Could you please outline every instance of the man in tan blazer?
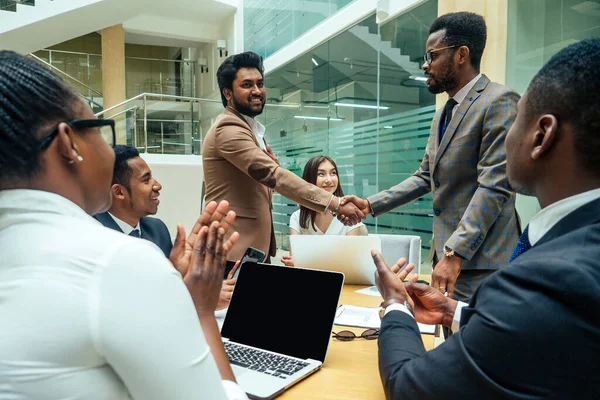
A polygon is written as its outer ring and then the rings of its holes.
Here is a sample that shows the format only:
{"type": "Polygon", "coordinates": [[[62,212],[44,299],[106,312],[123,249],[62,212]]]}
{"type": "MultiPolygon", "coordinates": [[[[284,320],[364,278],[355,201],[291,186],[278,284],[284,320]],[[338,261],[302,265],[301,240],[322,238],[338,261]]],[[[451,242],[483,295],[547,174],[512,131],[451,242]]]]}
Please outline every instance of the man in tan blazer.
{"type": "Polygon", "coordinates": [[[486,26],[482,17],[474,13],[460,12],[441,16],[432,24],[426,46],[425,62],[423,66],[430,92],[437,93],[446,92],[450,98],[445,107],[437,112],[432,124],[427,148],[420,167],[412,176],[395,186],[363,200],[355,197],[344,198],[356,203],[365,214],[371,213],[375,216],[382,214],[431,192],[433,196],[433,233],[432,256],[435,265],[432,276],[432,286],[448,293],[458,300],[467,301],[484,278],[502,266],[507,264],[520,235],[515,206],[515,196],[507,181],[506,166],[505,137],[516,117],[516,108],[519,96],[515,91],[491,81],[478,71],[486,40],[486,26]]]}
{"type": "Polygon", "coordinates": [[[206,192],[206,202],[227,200],[237,216],[230,232],[237,231],[241,235],[235,246],[228,254],[228,259],[232,262],[241,258],[247,247],[251,246],[263,251],[271,256],[275,256],[276,246],[272,220],[271,205],[273,191],[277,192],[285,197],[317,212],[342,212],[357,224],[365,215],[352,204],[340,207],[341,200],[323,189],[309,183],[279,165],[264,138],[265,128],[254,117],[261,114],[266,100],[266,91],[264,85],[262,58],[253,51],[229,56],[218,69],[217,77],[225,111],[220,115],[205,137],[202,149],[202,153],[206,192]]]}

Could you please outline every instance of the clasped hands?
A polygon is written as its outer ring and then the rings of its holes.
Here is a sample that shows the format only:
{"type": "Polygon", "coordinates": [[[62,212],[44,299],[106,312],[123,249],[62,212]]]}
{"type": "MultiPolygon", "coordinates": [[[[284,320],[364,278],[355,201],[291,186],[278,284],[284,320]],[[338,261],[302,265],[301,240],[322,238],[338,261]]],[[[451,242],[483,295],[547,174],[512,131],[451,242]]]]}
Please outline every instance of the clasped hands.
{"type": "Polygon", "coordinates": [[[177,225],[177,235],[169,259],[177,271],[179,271],[191,295],[199,315],[214,315],[215,309],[226,307],[231,296],[235,282],[232,277],[235,270],[239,265],[239,261],[229,275],[227,280],[222,281],[228,253],[239,238],[239,233],[233,232],[226,241],[225,236],[236,216],[234,211],[228,211],[229,205],[228,201],[222,201],[218,204],[213,201],[206,205],[204,210],[196,222],[187,239],[183,225],[177,225]]]}
{"type": "Polygon", "coordinates": [[[414,268],[414,264],[409,264],[404,268],[407,262],[405,258],[399,259],[392,267],[388,266],[378,251],[374,250],[371,253],[376,267],[375,278],[377,287],[384,300],[383,304],[384,308],[395,303],[403,304],[407,301],[409,309],[413,314],[417,322],[428,324],[440,324],[450,327],[456,310],[457,301],[444,295],[438,290],[427,284],[417,283],[418,275],[414,274],[409,275],[414,268]]]}
{"type": "Polygon", "coordinates": [[[348,226],[354,225],[365,219],[371,212],[371,208],[369,202],[356,196],[350,195],[352,196],[345,196],[340,198],[340,206],[335,214],[339,221],[348,226]]]}

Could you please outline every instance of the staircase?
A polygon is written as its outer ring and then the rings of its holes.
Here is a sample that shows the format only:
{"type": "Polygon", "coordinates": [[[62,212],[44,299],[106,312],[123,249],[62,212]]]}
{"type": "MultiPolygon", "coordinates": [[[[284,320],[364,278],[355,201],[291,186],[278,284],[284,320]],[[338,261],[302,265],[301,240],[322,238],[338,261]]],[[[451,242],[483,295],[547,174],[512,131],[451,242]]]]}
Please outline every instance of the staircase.
{"type": "Polygon", "coordinates": [[[22,5],[23,6],[35,6],[35,0],[0,0],[0,11],[15,12],[17,12],[17,7],[22,5]]]}
{"type": "Polygon", "coordinates": [[[390,41],[380,41],[379,35],[375,33],[371,33],[368,26],[357,25],[351,28],[349,31],[359,39],[375,49],[380,49],[382,55],[390,59],[395,64],[399,66],[412,76],[423,76],[423,72],[420,67],[420,63],[410,61],[410,57],[406,55],[403,55],[400,49],[392,46],[390,41]]]}
{"type": "Polygon", "coordinates": [[[103,0],[0,0],[0,48],[19,52],[25,54],[69,40],[76,37],[120,23],[134,15],[136,1],[103,0]]]}

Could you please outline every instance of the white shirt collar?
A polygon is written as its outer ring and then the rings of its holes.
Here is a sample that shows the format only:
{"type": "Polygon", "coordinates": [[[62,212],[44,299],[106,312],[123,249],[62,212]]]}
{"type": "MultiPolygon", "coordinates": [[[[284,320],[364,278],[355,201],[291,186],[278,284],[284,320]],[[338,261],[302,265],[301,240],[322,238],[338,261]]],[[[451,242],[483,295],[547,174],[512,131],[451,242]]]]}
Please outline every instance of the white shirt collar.
{"type": "Polygon", "coordinates": [[[530,244],[533,246],[563,218],[575,210],[595,200],[600,198],[600,189],[595,189],[572,196],[554,203],[538,212],[531,220],[529,224],[528,233],[530,244]]]}
{"type": "Polygon", "coordinates": [[[453,110],[453,113],[457,108],[460,104],[461,104],[480,78],[482,77],[482,74],[478,74],[477,76],[468,83],[462,88],[452,97],[457,103],[457,104],[453,110]]]}
{"type": "Polygon", "coordinates": [[[243,114],[241,114],[246,121],[249,125],[257,139],[260,148],[266,151],[266,146],[264,138],[265,133],[266,129],[261,123],[250,117],[243,114]]]}
{"type": "Polygon", "coordinates": [[[134,227],[133,227],[127,223],[118,218],[109,212],[108,213],[114,220],[122,231],[127,235],[129,235],[133,230],[138,229],[140,232],[140,238],[141,236],[141,229],[139,225],[139,221],[138,224],[134,227]]]}

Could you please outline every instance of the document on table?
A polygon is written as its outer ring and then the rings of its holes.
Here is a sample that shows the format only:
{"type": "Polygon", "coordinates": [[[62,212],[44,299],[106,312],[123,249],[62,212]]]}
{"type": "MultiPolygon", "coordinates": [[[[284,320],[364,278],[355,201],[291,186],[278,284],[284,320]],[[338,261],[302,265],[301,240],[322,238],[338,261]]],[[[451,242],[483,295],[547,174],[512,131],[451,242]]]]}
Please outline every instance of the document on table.
{"type": "MultiPolygon", "coordinates": [[[[375,329],[379,329],[381,325],[381,321],[379,315],[379,308],[375,308],[361,307],[349,305],[341,305],[336,312],[336,317],[334,323],[336,325],[368,328],[375,329]]],[[[435,334],[436,330],[436,325],[429,325],[418,323],[417,324],[421,333],[426,334],[435,334]]]]}
{"type": "Polygon", "coordinates": [[[368,295],[377,297],[381,297],[381,295],[378,290],[376,286],[371,286],[356,291],[356,293],[368,295]]]}

